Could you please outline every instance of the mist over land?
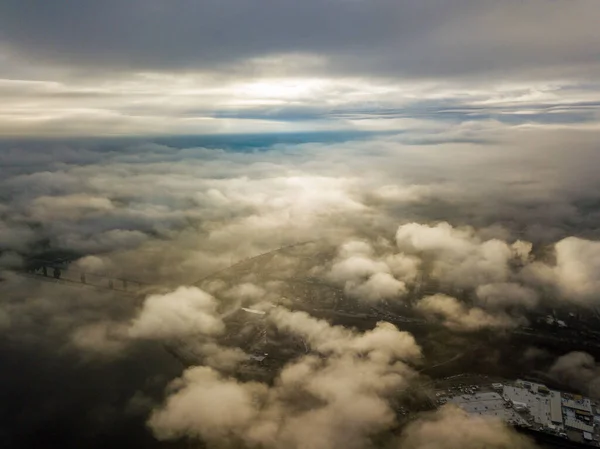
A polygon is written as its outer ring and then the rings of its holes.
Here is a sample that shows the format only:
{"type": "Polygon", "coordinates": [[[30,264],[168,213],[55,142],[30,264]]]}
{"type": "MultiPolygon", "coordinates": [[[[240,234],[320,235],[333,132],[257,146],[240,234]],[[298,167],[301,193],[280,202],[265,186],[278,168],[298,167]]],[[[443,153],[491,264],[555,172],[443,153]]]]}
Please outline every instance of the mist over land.
{"type": "MultiPolygon", "coordinates": [[[[314,434],[327,447],[370,445],[373,436],[395,429],[391,404],[418,375],[429,357],[449,358],[453,351],[474,351],[484,330],[493,333],[484,353],[493,358],[480,368],[491,374],[506,361],[501,335],[554,308],[593,313],[598,304],[598,228],[594,215],[597,190],[594,135],[562,131],[512,130],[491,144],[469,143],[406,145],[401,134],[329,142],[285,143],[252,148],[171,147],[150,142],[28,142],[3,144],[3,263],[2,344],[7,361],[3,376],[15,399],[6,416],[6,441],[13,444],[148,444],[184,437],[201,438],[219,446],[235,436],[236,444],[299,445],[318,421],[323,428],[314,434]],[[232,380],[232,370],[247,357],[242,348],[218,343],[226,328],[220,303],[259,308],[264,304],[280,304],[270,318],[280,330],[303,338],[311,348],[308,354],[292,357],[267,384],[232,380]],[[417,318],[439,323],[439,330],[415,331],[416,339],[401,325],[345,322],[296,310],[284,281],[301,276],[317,279],[339,291],[357,308],[406,309],[417,318]],[[147,282],[151,291],[134,299],[111,291],[41,282],[13,274],[32,257],[52,257],[53,252],[67,255],[80,270],[147,282]],[[194,345],[206,366],[184,369],[161,345],[176,338],[194,345]],[[222,272],[219,279],[200,280],[244,259],[300,242],[310,242],[294,251],[284,251],[244,272],[222,272]],[[37,428],[35,433],[13,433],[20,426],[37,428]],[[177,388],[165,386],[180,376],[177,388]]],[[[593,357],[553,360],[566,354],[520,343],[516,355],[535,369],[556,373],[562,383],[582,388],[578,364],[594,365],[593,357]]],[[[455,426],[456,415],[441,415],[408,428],[418,433],[421,426],[455,426]]],[[[593,368],[583,374],[585,386],[597,379],[593,368]]],[[[495,438],[510,438],[501,427],[490,429],[495,438]]],[[[401,433],[391,439],[419,440],[401,433]]]]}
{"type": "Polygon", "coordinates": [[[595,1],[338,1],[222,2],[210,1],[51,2],[5,0],[0,7],[0,389],[0,448],[188,447],[231,448],[364,449],[526,448],[536,444],[498,421],[471,416],[452,406],[431,407],[435,381],[461,373],[499,378],[529,377],[559,388],[600,398],[600,195],[598,6],[595,1]]]}

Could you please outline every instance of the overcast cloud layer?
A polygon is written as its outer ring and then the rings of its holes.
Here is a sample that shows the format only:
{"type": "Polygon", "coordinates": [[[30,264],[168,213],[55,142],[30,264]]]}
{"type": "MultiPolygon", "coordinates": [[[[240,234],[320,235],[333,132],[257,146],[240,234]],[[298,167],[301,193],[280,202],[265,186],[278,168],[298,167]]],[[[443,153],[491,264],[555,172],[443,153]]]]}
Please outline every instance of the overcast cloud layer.
{"type": "Polygon", "coordinates": [[[598,119],[600,60],[598,21],[600,14],[595,0],[510,0],[501,2],[484,0],[366,1],[341,0],[277,1],[176,1],[156,0],[56,2],[6,0],[0,6],[0,95],[4,106],[0,116],[0,135],[84,136],[347,130],[403,129],[414,125],[414,121],[459,123],[492,118],[511,123],[576,123],[597,128],[598,119]]]}
{"type": "Polygon", "coordinates": [[[302,55],[320,60],[324,70],[341,73],[358,70],[367,74],[395,74],[430,78],[503,72],[538,73],[558,72],[559,76],[574,73],[586,76],[597,67],[598,50],[596,46],[598,10],[594,0],[558,1],[539,0],[495,2],[491,1],[460,0],[449,3],[441,0],[409,1],[374,0],[369,2],[336,0],[310,0],[300,3],[289,0],[275,2],[211,1],[134,1],[77,2],[58,1],[48,4],[39,0],[3,2],[0,24],[8,49],[31,60],[35,57],[51,62],[120,69],[163,70],[199,68],[205,70],[235,65],[262,58],[302,55]]]}

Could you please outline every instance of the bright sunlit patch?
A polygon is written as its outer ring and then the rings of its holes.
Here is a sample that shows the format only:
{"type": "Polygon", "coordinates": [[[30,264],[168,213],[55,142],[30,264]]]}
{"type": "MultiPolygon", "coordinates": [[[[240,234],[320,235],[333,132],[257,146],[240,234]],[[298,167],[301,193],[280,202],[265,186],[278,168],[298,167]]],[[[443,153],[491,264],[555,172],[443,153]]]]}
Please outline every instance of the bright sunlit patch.
{"type": "Polygon", "coordinates": [[[270,99],[276,98],[279,99],[299,99],[329,88],[331,83],[324,80],[316,79],[267,79],[256,82],[246,83],[237,85],[232,88],[232,94],[246,97],[270,99]]]}
{"type": "MultiPolygon", "coordinates": [[[[399,81],[353,77],[285,77],[274,74],[259,76],[263,71],[254,72],[252,77],[231,76],[218,78],[208,74],[191,72],[182,74],[143,72],[108,80],[80,79],[73,83],[55,80],[37,81],[0,78],[0,95],[3,99],[3,109],[0,115],[0,135],[8,136],[25,135],[112,135],[240,133],[358,130],[369,131],[401,130],[405,133],[428,123],[428,128],[456,128],[456,122],[479,120],[489,114],[500,114],[520,119],[518,125],[538,125],[536,115],[554,113],[559,106],[563,115],[579,113],[572,121],[559,122],[560,126],[580,127],[596,121],[593,116],[593,106],[587,104],[598,99],[596,89],[567,82],[517,84],[473,84],[421,80],[399,81]],[[582,114],[587,114],[587,121],[577,122],[582,114]]],[[[548,123],[543,126],[558,126],[548,123]]]]}

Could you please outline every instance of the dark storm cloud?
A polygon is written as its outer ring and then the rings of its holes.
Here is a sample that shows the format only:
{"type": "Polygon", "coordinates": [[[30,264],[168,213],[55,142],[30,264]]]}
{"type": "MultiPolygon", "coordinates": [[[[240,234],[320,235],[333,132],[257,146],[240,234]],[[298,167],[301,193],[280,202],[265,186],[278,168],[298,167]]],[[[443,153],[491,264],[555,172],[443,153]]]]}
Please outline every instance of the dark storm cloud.
{"type": "Polygon", "coordinates": [[[345,73],[364,73],[434,77],[467,75],[486,72],[532,74],[556,77],[582,74],[598,68],[597,25],[600,13],[594,0],[560,1],[534,0],[526,2],[511,0],[501,2],[469,0],[448,2],[440,0],[408,1],[377,0],[371,1],[327,0],[291,1],[204,1],[178,0],[80,2],[28,0],[6,0],[0,7],[0,34],[7,48],[28,59],[39,58],[51,63],[88,66],[98,69],[173,70],[179,68],[197,68],[206,70],[233,65],[250,59],[280,55],[309,54],[326,58],[324,69],[345,73]]]}

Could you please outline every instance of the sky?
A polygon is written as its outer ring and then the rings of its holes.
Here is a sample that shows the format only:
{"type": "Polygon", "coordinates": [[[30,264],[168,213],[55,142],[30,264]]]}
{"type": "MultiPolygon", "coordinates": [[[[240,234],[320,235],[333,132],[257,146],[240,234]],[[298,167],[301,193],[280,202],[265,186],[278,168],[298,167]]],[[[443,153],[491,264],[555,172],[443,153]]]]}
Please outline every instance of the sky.
{"type": "MultiPolygon", "coordinates": [[[[3,0],[0,4],[0,344],[0,447],[6,448],[152,448],[371,449],[534,448],[534,444],[495,421],[477,420],[449,407],[417,414],[411,424],[399,430],[394,406],[426,392],[429,379],[421,371],[433,347],[449,345],[468,352],[485,341],[500,342],[515,329],[529,326],[532,315],[554,308],[592,315],[600,306],[600,71],[600,9],[597,0],[254,0],[79,0],[3,0]],[[242,347],[224,343],[231,304],[269,311],[267,321],[282,334],[305,340],[307,352],[288,362],[270,382],[242,380],[234,373],[249,356],[242,347]],[[384,321],[367,328],[346,326],[298,310],[287,300],[286,279],[308,276],[343,292],[349,302],[367,310],[405,311],[438,327],[424,338],[384,321]],[[150,286],[134,299],[109,291],[40,282],[20,274],[33,257],[67,254],[75,270],[139,281],[150,286]],[[240,276],[226,267],[278,248],[310,241],[240,276]],[[182,345],[194,351],[198,362],[186,367],[164,349],[164,345],[182,345]],[[411,294],[424,282],[423,294],[411,294]]],[[[492,346],[479,368],[493,373],[519,362],[567,388],[600,396],[600,353],[574,344],[568,351],[529,346],[492,346]]]]}
{"type": "Polygon", "coordinates": [[[0,92],[4,105],[0,120],[0,136],[87,136],[251,133],[338,130],[398,130],[439,121],[456,123],[493,120],[514,124],[576,125],[593,129],[597,128],[600,74],[597,23],[600,18],[596,0],[457,0],[450,2],[439,0],[375,0],[241,1],[152,0],[57,2],[5,0],[0,7],[0,92]]]}

